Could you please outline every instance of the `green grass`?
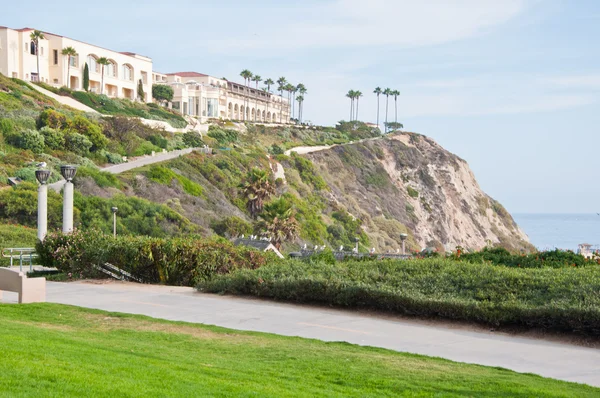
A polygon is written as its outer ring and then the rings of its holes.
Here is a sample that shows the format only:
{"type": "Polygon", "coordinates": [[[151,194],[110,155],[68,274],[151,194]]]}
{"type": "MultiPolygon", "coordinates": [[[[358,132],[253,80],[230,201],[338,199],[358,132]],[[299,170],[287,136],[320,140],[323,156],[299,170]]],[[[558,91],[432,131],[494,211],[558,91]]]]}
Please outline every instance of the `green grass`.
{"type": "Polygon", "coordinates": [[[211,396],[220,397],[243,396],[277,397],[298,396],[314,397],[419,396],[442,396],[591,397],[600,395],[600,390],[588,386],[547,379],[532,374],[520,374],[504,369],[457,363],[446,360],[342,343],[329,343],[305,339],[231,330],[215,327],[151,319],[147,317],[110,313],[54,304],[0,305],[2,368],[0,375],[0,397],[44,396],[117,396],[122,397],[211,396]]]}
{"type": "Polygon", "coordinates": [[[27,247],[34,247],[37,241],[37,231],[35,228],[31,228],[19,225],[9,224],[0,224],[0,249],[8,248],[27,247]]]}

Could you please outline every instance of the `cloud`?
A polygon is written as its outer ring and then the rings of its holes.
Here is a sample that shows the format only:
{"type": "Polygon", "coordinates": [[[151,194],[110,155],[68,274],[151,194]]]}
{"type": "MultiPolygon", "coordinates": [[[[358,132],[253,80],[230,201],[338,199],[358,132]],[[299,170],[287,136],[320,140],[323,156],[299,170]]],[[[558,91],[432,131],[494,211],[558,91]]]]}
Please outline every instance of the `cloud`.
{"type": "Polygon", "coordinates": [[[589,74],[585,75],[578,75],[562,76],[540,79],[540,83],[557,88],[578,89],[600,89],[600,74],[589,74]]]}
{"type": "Polygon", "coordinates": [[[216,52],[242,51],[246,52],[267,51],[296,51],[305,49],[340,48],[388,47],[392,46],[404,48],[442,44],[478,35],[519,15],[526,7],[530,0],[433,0],[417,2],[410,0],[334,0],[315,7],[314,4],[299,5],[295,8],[274,10],[275,15],[266,15],[277,22],[253,25],[246,33],[235,38],[213,39],[206,39],[198,44],[205,48],[216,52]]]}

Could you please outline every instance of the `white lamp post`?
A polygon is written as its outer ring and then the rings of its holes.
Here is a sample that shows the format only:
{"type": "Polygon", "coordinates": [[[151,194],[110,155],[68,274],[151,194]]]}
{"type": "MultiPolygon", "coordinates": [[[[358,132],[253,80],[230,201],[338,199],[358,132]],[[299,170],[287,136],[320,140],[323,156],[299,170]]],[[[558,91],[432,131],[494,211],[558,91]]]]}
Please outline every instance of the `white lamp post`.
{"type": "Polygon", "coordinates": [[[61,167],[61,174],[66,181],[63,191],[63,233],[67,234],[73,231],[73,203],[74,187],[72,181],[76,173],[76,167],[71,165],[65,165],[61,167]]]}
{"type": "Polygon", "coordinates": [[[402,244],[402,255],[404,255],[406,254],[405,249],[405,242],[408,236],[407,234],[401,232],[400,237],[402,244]]]}
{"type": "Polygon", "coordinates": [[[116,237],[116,216],[118,209],[117,207],[113,207],[111,208],[113,215],[113,236],[116,237]]]}
{"type": "Polygon", "coordinates": [[[48,186],[46,185],[51,173],[50,170],[41,169],[35,171],[36,178],[40,184],[38,191],[38,218],[37,222],[38,226],[37,237],[39,241],[43,241],[47,233],[47,192],[48,186]]]}

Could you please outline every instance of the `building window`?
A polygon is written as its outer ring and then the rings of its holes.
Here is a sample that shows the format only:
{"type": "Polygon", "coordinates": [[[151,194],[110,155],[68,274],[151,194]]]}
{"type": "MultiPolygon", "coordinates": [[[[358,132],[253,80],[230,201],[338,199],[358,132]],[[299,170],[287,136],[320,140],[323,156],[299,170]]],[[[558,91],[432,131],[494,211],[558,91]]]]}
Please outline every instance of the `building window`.
{"type": "Polygon", "coordinates": [[[123,77],[122,75],[123,80],[132,81],[133,79],[133,69],[131,66],[127,65],[123,65],[123,77]]]}
{"type": "Polygon", "coordinates": [[[58,84],[59,83],[58,79],[53,79],[53,83],[58,84]]]}
{"type": "Polygon", "coordinates": [[[206,99],[206,116],[211,118],[216,117],[218,117],[217,108],[218,110],[218,100],[214,98],[210,98],[206,99]]]}
{"type": "Polygon", "coordinates": [[[56,65],[58,64],[58,50],[54,49],[53,52],[53,64],[56,65]]]}
{"type": "Polygon", "coordinates": [[[99,72],[99,65],[97,64],[97,60],[95,56],[91,55],[88,55],[87,60],[89,70],[93,72],[99,72]]]}
{"type": "Polygon", "coordinates": [[[30,44],[30,54],[32,55],[36,55],[36,49],[35,42],[32,41],[30,44]]]}
{"type": "Polygon", "coordinates": [[[112,77],[117,77],[117,66],[114,62],[110,61],[109,64],[104,67],[104,72],[105,76],[112,77]]]}

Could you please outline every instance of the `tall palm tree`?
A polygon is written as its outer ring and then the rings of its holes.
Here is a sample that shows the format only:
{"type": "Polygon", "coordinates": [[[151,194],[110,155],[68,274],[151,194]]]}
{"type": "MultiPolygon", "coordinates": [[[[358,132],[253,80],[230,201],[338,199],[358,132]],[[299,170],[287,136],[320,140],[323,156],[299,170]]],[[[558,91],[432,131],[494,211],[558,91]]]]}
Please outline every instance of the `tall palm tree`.
{"type": "Polygon", "coordinates": [[[388,114],[388,104],[389,96],[392,95],[392,91],[390,88],[386,88],[383,92],[384,95],[386,95],[386,110],[385,127],[385,131],[387,132],[388,114]]]}
{"type": "Polygon", "coordinates": [[[395,96],[394,97],[395,105],[395,121],[397,124],[397,97],[400,95],[400,91],[396,90],[394,90],[391,95],[395,96]]]}
{"type": "Polygon", "coordinates": [[[280,91],[280,96],[282,101],[280,105],[280,119],[279,121],[281,124],[282,120],[283,100],[283,92],[287,83],[287,81],[285,77],[281,77],[277,80],[278,88],[279,93],[280,91]]]}
{"type": "Polygon", "coordinates": [[[382,90],[380,87],[376,87],[373,93],[377,95],[377,125],[379,128],[379,121],[380,109],[379,104],[380,104],[379,100],[380,98],[380,94],[382,94],[382,90]]]}
{"type": "Polygon", "coordinates": [[[301,124],[302,122],[302,104],[304,100],[304,96],[301,94],[300,94],[296,97],[296,101],[298,101],[299,106],[299,110],[298,119],[301,124]]]}
{"type": "Polygon", "coordinates": [[[45,37],[44,33],[38,30],[34,30],[30,35],[30,39],[31,39],[35,46],[35,51],[37,58],[37,75],[38,81],[41,81],[40,77],[39,56],[39,40],[43,40],[46,38],[45,37]]]}
{"type": "Polygon", "coordinates": [[[348,121],[352,121],[353,119],[354,106],[355,92],[354,90],[349,90],[345,97],[349,98],[351,100],[350,115],[350,120],[348,121]]]}
{"type": "Polygon", "coordinates": [[[101,65],[101,94],[103,94],[104,84],[103,85],[104,77],[104,67],[110,63],[110,62],[106,57],[102,57],[97,60],[97,64],[101,65]]]}
{"type": "Polygon", "coordinates": [[[252,78],[252,82],[253,80],[256,84],[256,88],[257,94],[255,100],[255,109],[256,107],[254,120],[256,123],[258,108],[258,83],[262,81],[262,77],[259,75],[254,75],[252,78]]]}
{"type": "MultiPolygon", "coordinates": [[[[300,83],[296,86],[298,92],[302,97],[302,101],[299,101],[299,106],[302,106],[303,109],[303,106],[304,96],[307,92],[307,90],[304,84],[300,83]]],[[[300,123],[302,121],[301,117],[301,113],[299,116],[300,123]]],[[[300,110],[299,108],[299,112],[300,113],[300,110]]]]}
{"type": "Polygon", "coordinates": [[[287,83],[285,86],[284,90],[287,91],[288,95],[288,118],[291,119],[292,101],[292,93],[295,89],[295,86],[290,83],[287,83]]]}
{"type": "Polygon", "coordinates": [[[298,90],[297,91],[297,86],[292,86],[292,90],[291,91],[293,96],[292,101],[292,119],[295,119],[295,110],[296,94],[298,90]]]}
{"type": "Polygon", "coordinates": [[[359,98],[363,96],[363,93],[360,91],[356,91],[355,94],[356,103],[356,107],[355,120],[358,121],[359,102],[359,98]]]}
{"type": "Polygon", "coordinates": [[[245,179],[240,186],[243,194],[247,201],[246,207],[251,216],[256,219],[259,213],[262,211],[264,203],[275,191],[275,187],[268,171],[263,169],[253,168],[247,174],[245,179]]]}
{"type": "Polygon", "coordinates": [[[66,62],[67,72],[66,87],[71,89],[70,84],[70,63],[71,57],[74,57],[78,55],[76,51],[73,47],[69,46],[64,48],[63,48],[61,52],[62,55],[67,57],[67,64],[66,62]]]}
{"type": "MultiPolygon", "coordinates": [[[[243,69],[245,70],[241,71],[240,76],[244,78],[244,85],[246,86],[246,90],[248,90],[248,86],[249,82],[253,75],[251,71],[247,69],[243,69]]],[[[242,119],[242,120],[246,120],[247,100],[247,95],[244,99],[244,113],[242,119]]]]}
{"type": "Polygon", "coordinates": [[[263,82],[267,87],[268,98],[267,105],[267,114],[269,111],[269,106],[271,98],[270,95],[270,90],[271,86],[275,84],[275,83],[270,77],[263,82]]]}

